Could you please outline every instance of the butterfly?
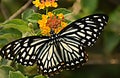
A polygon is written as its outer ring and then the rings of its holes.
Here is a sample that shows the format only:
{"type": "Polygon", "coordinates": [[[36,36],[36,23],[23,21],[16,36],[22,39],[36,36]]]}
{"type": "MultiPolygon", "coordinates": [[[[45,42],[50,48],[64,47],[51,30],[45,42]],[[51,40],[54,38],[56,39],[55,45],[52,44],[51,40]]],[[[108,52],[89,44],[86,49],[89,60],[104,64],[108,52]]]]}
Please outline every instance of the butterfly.
{"type": "Polygon", "coordinates": [[[107,24],[108,20],[108,16],[103,14],[92,14],[94,15],[90,15],[77,20],[73,22],[63,29],[57,34],[52,30],[51,30],[50,34],[52,35],[48,36],[32,36],[19,39],[12,42],[6,45],[1,49],[0,54],[2,57],[7,59],[14,60],[17,62],[23,64],[21,65],[31,66],[35,64],[36,63],[39,68],[39,72],[40,70],[44,76],[45,75],[51,76],[62,71],[64,69],[73,69],[81,67],[87,61],[88,57],[86,53],[84,48],[87,47],[92,46],[96,41],[98,37],[102,31],[105,25],[107,24]]]}

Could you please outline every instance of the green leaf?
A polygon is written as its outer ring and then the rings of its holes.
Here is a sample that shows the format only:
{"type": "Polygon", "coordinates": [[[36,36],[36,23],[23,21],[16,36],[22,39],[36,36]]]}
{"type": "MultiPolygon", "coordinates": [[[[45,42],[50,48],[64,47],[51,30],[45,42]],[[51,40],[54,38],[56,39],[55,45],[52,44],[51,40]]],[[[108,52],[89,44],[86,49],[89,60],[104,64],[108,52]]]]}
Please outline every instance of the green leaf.
{"type": "Polygon", "coordinates": [[[15,71],[15,69],[10,66],[2,65],[4,66],[0,66],[0,69],[4,70],[8,75],[9,71],[15,71]]]}
{"type": "Polygon", "coordinates": [[[19,19],[15,19],[8,21],[4,24],[9,24],[22,25],[27,25],[27,22],[23,21],[25,20],[19,19]]]}
{"type": "Polygon", "coordinates": [[[30,15],[25,19],[30,22],[37,23],[38,21],[38,20],[42,19],[42,15],[38,13],[34,13],[30,15]]]}
{"type": "Polygon", "coordinates": [[[18,30],[14,28],[5,28],[1,30],[0,31],[0,35],[3,35],[8,33],[12,35],[16,35],[16,37],[21,37],[22,35],[22,33],[18,30]]]}
{"type": "Polygon", "coordinates": [[[46,76],[38,75],[38,76],[33,77],[35,78],[48,78],[46,76]]]}
{"type": "Polygon", "coordinates": [[[15,71],[17,72],[10,71],[9,76],[9,78],[28,78],[28,77],[23,75],[20,71],[15,71]]]}
{"type": "Polygon", "coordinates": [[[31,30],[28,26],[28,24],[24,21],[20,19],[15,19],[11,20],[7,22],[4,24],[3,23],[4,28],[13,28],[17,29],[23,33],[21,34],[27,33],[25,32],[30,32],[31,30]]]}
{"type": "Polygon", "coordinates": [[[112,31],[106,31],[104,34],[104,52],[107,53],[111,53],[115,47],[119,44],[120,40],[120,36],[119,35],[112,31]]]}
{"type": "Polygon", "coordinates": [[[4,29],[0,30],[0,47],[2,47],[6,44],[11,41],[22,37],[22,33],[18,30],[14,28],[2,28],[4,29]]]}
{"type": "Polygon", "coordinates": [[[63,15],[65,15],[71,13],[68,9],[63,8],[59,8],[57,9],[56,9],[52,11],[54,14],[58,14],[63,13],[63,15]]]}
{"type": "Polygon", "coordinates": [[[94,12],[96,9],[98,4],[98,0],[81,0],[81,2],[82,12],[86,14],[90,14],[94,12]]]}
{"type": "Polygon", "coordinates": [[[8,78],[9,77],[9,73],[10,71],[14,71],[14,70],[11,66],[7,66],[3,65],[5,66],[0,66],[0,78],[1,76],[1,75],[5,77],[3,78],[8,78]],[[3,72],[5,73],[2,73],[3,72]]]}
{"type": "Polygon", "coordinates": [[[22,14],[22,19],[26,21],[27,21],[27,19],[31,14],[35,13],[33,9],[31,9],[24,11],[22,14]]]}

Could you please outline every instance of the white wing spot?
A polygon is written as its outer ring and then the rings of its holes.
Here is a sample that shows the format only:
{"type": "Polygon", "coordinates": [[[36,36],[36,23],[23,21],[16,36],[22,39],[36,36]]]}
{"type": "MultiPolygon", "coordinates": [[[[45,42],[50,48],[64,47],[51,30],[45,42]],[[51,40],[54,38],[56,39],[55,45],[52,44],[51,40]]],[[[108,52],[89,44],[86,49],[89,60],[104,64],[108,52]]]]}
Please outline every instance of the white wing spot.
{"type": "Polygon", "coordinates": [[[99,29],[94,29],[95,32],[99,31],[97,30],[99,29]]]}
{"type": "Polygon", "coordinates": [[[95,40],[96,39],[92,39],[93,43],[95,40]]]}
{"type": "Polygon", "coordinates": [[[90,31],[88,31],[86,32],[90,35],[92,35],[92,32],[90,31]]]}
{"type": "Polygon", "coordinates": [[[99,27],[100,31],[102,28],[103,27],[99,27]]]}
{"type": "Polygon", "coordinates": [[[97,20],[100,22],[103,20],[99,19],[97,20]]]}
{"type": "Polygon", "coordinates": [[[104,19],[106,19],[104,15],[103,18],[104,19]]]}
{"type": "Polygon", "coordinates": [[[91,44],[91,42],[88,42],[88,46],[92,45],[91,44]]]}
{"type": "Polygon", "coordinates": [[[101,26],[104,26],[103,23],[100,23],[101,26]]]}
{"type": "Polygon", "coordinates": [[[84,20],[89,20],[91,18],[87,18],[84,20]]]}
{"type": "Polygon", "coordinates": [[[87,40],[88,39],[92,38],[90,36],[86,36],[87,40]]]}
{"type": "Polygon", "coordinates": [[[10,54],[8,54],[8,57],[10,57],[10,54]]]}
{"type": "Polygon", "coordinates": [[[84,24],[78,25],[80,26],[80,28],[84,28],[84,24]]]}
{"type": "Polygon", "coordinates": [[[84,39],[82,39],[81,42],[84,43],[87,41],[84,39]]]}
{"type": "Polygon", "coordinates": [[[77,25],[78,25],[82,24],[79,22],[74,23],[77,25]]]}
{"type": "Polygon", "coordinates": [[[28,43],[26,43],[22,46],[27,47],[28,47],[28,43]]]}
{"type": "Polygon", "coordinates": [[[84,21],[87,23],[95,23],[92,21],[84,21]]]}
{"type": "Polygon", "coordinates": [[[5,52],[9,53],[11,51],[9,49],[5,52]]]}
{"type": "Polygon", "coordinates": [[[84,53],[83,52],[81,53],[82,57],[84,57],[84,53]]]}
{"type": "Polygon", "coordinates": [[[29,62],[30,65],[32,65],[32,62],[29,62]]]}
{"type": "Polygon", "coordinates": [[[81,58],[80,61],[83,61],[83,58],[81,58]]]}
{"type": "Polygon", "coordinates": [[[98,18],[100,16],[93,16],[94,18],[98,18]]]}

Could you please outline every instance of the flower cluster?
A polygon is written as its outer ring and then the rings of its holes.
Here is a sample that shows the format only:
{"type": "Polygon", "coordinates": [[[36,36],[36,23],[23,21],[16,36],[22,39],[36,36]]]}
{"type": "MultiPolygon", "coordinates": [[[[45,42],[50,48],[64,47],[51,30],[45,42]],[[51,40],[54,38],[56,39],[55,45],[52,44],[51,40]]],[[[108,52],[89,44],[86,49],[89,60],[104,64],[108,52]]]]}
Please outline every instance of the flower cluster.
{"type": "Polygon", "coordinates": [[[55,3],[55,0],[37,0],[33,1],[33,4],[40,9],[43,9],[47,7],[55,7],[55,9],[58,5],[56,1],[55,3]]]}
{"type": "Polygon", "coordinates": [[[61,13],[56,15],[51,12],[48,12],[45,16],[43,13],[42,18],[42,19],[38,21],[38,22],[41,32],[42,35],[50,35],[50,31],[51,29],[54,30],[54,31],[56,34],[62,30],[62,29],[68,25],[66,24],[68,23],[64,22],[64,15],[61,13]]]}
{"type": "Polygon", "coordinates": [[[50,36],[50,31],[53,30],[55,34],[56,32],[56,34],[59,33],[65,26],[66,28],[67,24],[65,21],[64,16],[62,13],[58,14],[53,14],[52,12],[48,12],[48,7],[57,7],[58,5],[56,1],[57,0],[34,0],[33,3],[34,5],[40,9],[45,9],[46,11],[46,13],[44,14],[42,14],[42,18],[39,20],[38,21],[38,22],[40,29],[42,35],[46,36],[50,36]]]}

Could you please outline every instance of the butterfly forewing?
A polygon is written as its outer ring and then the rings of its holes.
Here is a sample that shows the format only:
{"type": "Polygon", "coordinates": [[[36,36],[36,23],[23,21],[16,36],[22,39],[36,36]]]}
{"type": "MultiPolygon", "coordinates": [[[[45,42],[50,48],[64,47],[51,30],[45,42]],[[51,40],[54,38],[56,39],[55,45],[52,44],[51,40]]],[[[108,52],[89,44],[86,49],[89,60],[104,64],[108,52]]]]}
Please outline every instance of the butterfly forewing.
{"type": "Polygon", "coordinates": [[[3,47],[0,53],[1,56],[8,59],[13,60],[13,59],[20,63],[24,65],[33,65],[36,61],[37,57],[36,59],[38,53],[40,52],[39,49],[39,48],[43,47],[41,46],[43,45],[48,41],[48,37],[42,37],[42,38],[38,36],[33,36],[31,37],[21,38],[21,39],[14,41],[10,43],[3,47]]]}
{"type": "Polygon", "coordinates": [[[107,16],[103,14],[95,14],[93,15],[92,15],[85,17],[81,19],[79,19],[70,24],[59,33],[61,36],[70,37],[75,41],[79,41],[77,42],[81,44],[81,46],[85,46],[84,47],[93,45],[96,41],[96,40],[100,34],[104,27],[107,23],[108,19],[108,16],[107,16]]]}

